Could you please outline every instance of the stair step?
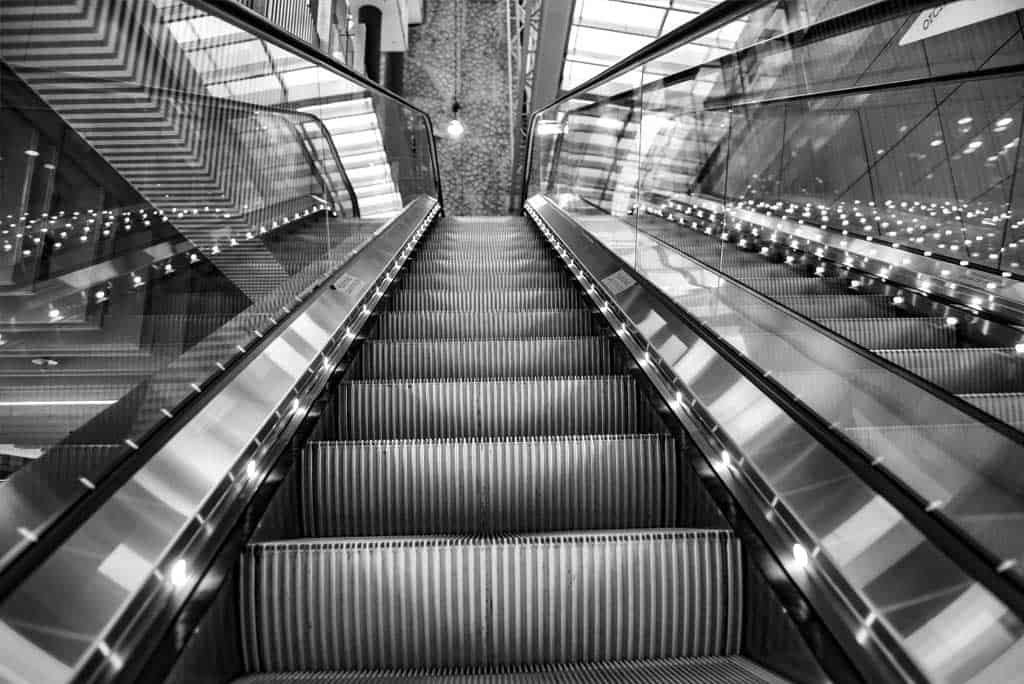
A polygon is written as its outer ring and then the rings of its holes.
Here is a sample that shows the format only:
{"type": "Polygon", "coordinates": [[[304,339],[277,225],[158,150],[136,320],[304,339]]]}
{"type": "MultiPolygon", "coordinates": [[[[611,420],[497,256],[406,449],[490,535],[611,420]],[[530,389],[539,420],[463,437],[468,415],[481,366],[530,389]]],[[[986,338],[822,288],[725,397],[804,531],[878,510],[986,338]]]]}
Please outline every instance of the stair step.
{"type": "Polygon", "coordinates": [[[983,348],[959,349],[914,349],[880,350],[876,353],[946,389],[951,393],[961,394],[1013,393],[1024,389],[1024,360],[1011,348],[983,348]]]}
{"type": "Polygon", "coordinates": [[[363,671],[359,672],[277,673],[251,675],[235,680],[235,684],[364,684],[394,682],[464,684],[539,684],[543,682],[558,682],[564,684],[636,684],[640,682],[657,684],[789,684],[752,661],[740,656],[718,657],[684,658],[618,662],[576,663],[527,667],[517,666],[462,669],[436,668],[413,670],[363,671]]]}
{"type": "Polygon", "coordinates": [[[538,337],[560,337],[592,335],[597,332],[598,326],[588,309],[553,309],[468,311],[415,311],[383,312],[379,318],[376,327],[376,336],[381,339],[419,339],[441,338],[458,339],[509,338],[526,339],[538,337]]]}
{"type": "Polygon", "coordinates": [[[613,340],[606,337],[568,337],[564,338],[537,338],[522,340],[446,340],[442,339],[389,341],[371,340],[366,342],[352,366],[352,379],[453,378],[515,378],[531,376],[577,376],[614,374],[624,370],[621,359],[614,353],[613,340]]]}
{"type": "Polygon", "coordinates": [[[337,392],[337,405],[346,409],[338,412],[336,426],[338,439],[464,438],[471,437],[594,434],[615,434],[660,431],[657,417],[642,398],[636,382],[630,375],[590,377],[563,377],[504,380],[466,380],[458,381],[420,380],[340,383],[337,392]]]}
{"type": "Polygon", "coordinates": [[[468,260],[459,260],[439,258],[420,258],[416,254],[408,266],[410,273],[459,273],[479,271],[502,273],[523,272],[551,272],[564,273],[564,267],[559,264],[552,259],[541,259],[519,258],[503,260],[486,259],[468,260]]]}
{"type": "Polygon", "coordinates": [[[881,318],[879,319],[825,319],[819,322],[824,326],[860,345],[869,349],[930,348],[951,348],[957,345],[956,329],[946,325],[943,318],[881,318]]]}
{"type": "Polygon", "coordinates": [[[505,289],[573,287],[573,281],[566,273],[552,272],[539,272],[519,273],[474,271],[461,273],[455,272],[411,273],[402,280],[403,288],[442,289],[470,289],[474,290],[487,289],[505,289]]]}
{"type": "Polygon", "coordinates": [[[770,297],[776,296],[799,295],[810,295],[814,294],[825,295],[844,294],[848,289],[844,281],[836,278],[827,278],[792,276],[768,276],[760,277],[744,277],[738,279],[755,290],[770,297]]]}
{"type": "Polygon", "coordinates": [[[308,445],[299,462],[304,534],[309,537],[442,534],[479,535],[583,529],[626,529],[646,527],[672,527],[678,524],[679,487],[674,439],[668,435],[640,434],[498,440],[409,440],[342,442],[318,442],[308,445]]]}
{"type": "Polygon", "coordinates": [[[959,395],[962,399],[980,408],[999,420],[1015,427],[1020,430],[1024,430],[1024,393],[985,393],[965,394],[959,395]]]}
{"type": "Polygon", "coordinates": [[[403,289],[395,292],[386,305],[390,311],[410,311],[415,310],[448,311],[520,309],[560,309],[583,308],[587,306],[586,301],[573,289],[561,288],[535,289],[485,290],[449,290],[403,289]]]}
{"type": "Polygon", "coordinates": [[[847,296],[825,297],[813,295],[776,296],[775,301],[812,319],[835,318],[880,318],[907,317],[907,312],[893,305],[889,297],[873,295],[860,295],[851,293],[847,296]]]}
{"type": "Polygon", "coordinates": [[[261,671],[306,671],[522,665],[733,655],[738,651],[743,619],[740,544],[730,531],[680,530],[555,534],[485,538],[419,537],[302,540],[253,544],[243,554],[240,575],[244,649],[250,669],[261,671]]]}

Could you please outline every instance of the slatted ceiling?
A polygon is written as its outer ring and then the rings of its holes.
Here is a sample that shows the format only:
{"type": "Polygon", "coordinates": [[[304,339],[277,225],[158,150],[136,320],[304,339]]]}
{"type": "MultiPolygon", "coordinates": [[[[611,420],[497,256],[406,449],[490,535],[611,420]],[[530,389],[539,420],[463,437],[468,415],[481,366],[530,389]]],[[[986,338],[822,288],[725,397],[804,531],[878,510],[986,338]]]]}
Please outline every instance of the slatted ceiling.
{"type": "MultiPolygon", "coordinates": [[[[224,42],[222,33],[245,35],[239,30],[180,3],[136,3],[125,0],[95,0],[83,6],[71,0],[49,0],[46,26],[41,27],[38,11],[27,12],[7,3],[0,10],[0,41],[5,57],[26,82],[147,198],[163,209],[193,210],[208,207],[231,215],[230,219],[205,213],[169,217],[173,224],[210,257],[226,275],[255,297],[268,293],[285,275],[258,243],[246,244],[211,255],[210,247],[294,212],[274,213],[283,200],[308,194],[298,182],[254,184],[259,169],[294,166],[301,153],[294,145],[284,157],[287,124],[265,114],[254,120],[241,102],[218,104],[189,95],[207,92],[212,78],[248,64],[244,44],[224,42]],[[257,146],[267,125],[276,129],[278,144],[257,146]],[[129,23],[112,31],[109,17],[123,15],[129,23]],[[261,278],[246,277],[252,264],[263,264],[261,278]],[[42,63],[52,66],[53,73],[23,67],[42,63]],[[161,173],[153,173],[156,158],[161,173]]],[[[362,188],[357,181],[355,189],[375,215],[391,215],[403,206],[392,179],[376,176],[362,188]]],[[[300,0],[288,0],[289,9],[276,2],[271,10],[290,20],[309,11],[300,0]]],[[[383,147],[374,117],[362,114],[360,128],[373,118],[370,145],[383,158],[383,147]]],[[[324,97],[325,90],[346,80],[324,74],[317,97],[324,97]]],[[[250,68],[282,69],[287,65],[278,57],[273,68],[262,50],[256,50],[263,62],[250,68]]],[[[281,71],[283,79],[305,78],[305,70],[281,71]]],[[[279,80],[268,75],[272,88],[280,90],[279,80]]],[[[241,80],[217,87],[239,88],[241,80]]],[[[339,122],[339,133],[351,123],[339,122]]]]}
{"type": "Polygon", "coordinates": [[[739,647],[742,591],[738,541],[728,532],[695,530],[555,534],[472,539],[431,537],[273,542],[251,545],[242,557],[242,620],[249,626],[245,639],[246,659],[251,669],[269,671],[414,668],[587,662],[735,654],[739,647]]]}

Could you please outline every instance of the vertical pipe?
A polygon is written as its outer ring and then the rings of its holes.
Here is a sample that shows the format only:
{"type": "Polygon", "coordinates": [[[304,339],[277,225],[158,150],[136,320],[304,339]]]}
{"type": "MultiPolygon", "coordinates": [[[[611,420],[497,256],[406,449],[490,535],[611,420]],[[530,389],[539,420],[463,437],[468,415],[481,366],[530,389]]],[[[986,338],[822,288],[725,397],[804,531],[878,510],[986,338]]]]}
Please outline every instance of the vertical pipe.
{"type": "Polygon", "coordinates": [[[514,102],[513,89],[512,38],[512,23],[516,16],[513,12],[513,0],[505,0],[505,13],[507,72],[507,90],[508,108],[509,142],[508,158],[509,162],[509,188],[513,184],[515,171],[514,163],[516,142],[515,127],[516,115],[514,102]]]}

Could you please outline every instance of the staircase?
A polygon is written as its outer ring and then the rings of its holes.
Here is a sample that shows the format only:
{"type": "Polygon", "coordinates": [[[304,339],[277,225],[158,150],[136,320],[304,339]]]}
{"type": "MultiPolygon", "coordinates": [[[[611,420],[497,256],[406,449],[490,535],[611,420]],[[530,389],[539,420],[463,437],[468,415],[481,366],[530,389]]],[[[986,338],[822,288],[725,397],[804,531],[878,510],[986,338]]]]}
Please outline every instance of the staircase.
{"type": "Polygon", "coordinates": [[[302,531],[293,538],[261,538],[243,552],[239,585],[246,684],[384,681],[619,681],[765,683],[784,681],[741,654],[753,595],[739,541],[726,529],[694,527],[692,477],[681,463],[679,445],[644,397],[615,339],[605,333],[561,265],[524,219],[444,219],[426,238],[339,386],[319,427],[321,440],[309,443],[291,474],[302,506],[284,498],[302,531]]]}

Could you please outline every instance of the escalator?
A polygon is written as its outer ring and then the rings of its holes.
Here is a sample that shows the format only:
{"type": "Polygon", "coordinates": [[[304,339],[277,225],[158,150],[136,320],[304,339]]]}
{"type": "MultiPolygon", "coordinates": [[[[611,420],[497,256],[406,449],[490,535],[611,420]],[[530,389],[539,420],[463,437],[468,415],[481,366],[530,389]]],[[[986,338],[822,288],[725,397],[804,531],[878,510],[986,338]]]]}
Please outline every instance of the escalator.
{"type": "Polygon", "coordinates": [[[952,309],[939,316],[942,306],[933,306],[925,314],[912,309],[904,296],[864,293],[868,279],[826,263],[789,254],[767,241],[759,245],[748,239],[724,241],[706,233],[703,227],[685,228],[660,219],[645,220],[644,230],[679,251],[739,281],[758,292],[955,395],[1001,421],[1018,429],[1024,428],[1024,359],[1014,347],[999,346],[1000,337],[989,330],[981,334],[959,324],[965,316],[952,309]]]}
{"type": "MultiPolygon", "coordinates": [[[[852,275],[835,257],[748,238],[725,211],[696,226],[679,220],[681,197],[717,196],[728,207],[741,174],[717,186],[708,169],[767,168],[736,112],[722,98],[766,78],[786,96],[787,117],[824,116],[829,108],[790,106],[839,93],[788,92],[766,57],[873,30],[848,42],[884,52],[928,3],[739,3],[717,3],[627,60],[532,114],[521,217],[445,218],[435,134],[429,115],[233,2],[212,0],[28,0],[12,4],[3,61],[13,120],[32,140],[5,157],[26,193],[1,244],[0,275],[21,287],[0,292],[0,481],[0,608],[0,681],[297,684],[386,681],[987,684],[1014,680],[1024,665],[1024,480],[1018,467],[1024,422],[1024,339],[921,291],[852,275]],[[40,265],[51,222],[66,217],[68,275],[40,265]],[[74,160],[103,172],[74,203],[50,187],[75,187],[74,160]],[[126,143],[108,107],[81,99],[82,83],[98,87],[133,126],[126,143]],[[44,111],[72,138],[66,148],[29,113],[44,111]],[[734,58],[742,68],[697,80],[698,70],[734,58]],[[72,36],[76,59],[52,53],[52,36],[72,36]],[[715,50],[675,60],[714,34],[715,50]],[[156,216],[168,234],[138,237],[156,216]]],[[[843,136],[791,121],[785,140],[830,145],[843,136]]],[[[1014,67],[955,78],[991,82],[1017,76],[1014,67]]],[[[886,141],[864,147],[888,161],[903,142],[886,141]]],[[[815,181],[826,194],[843,174],[826,168],[815,181]]],[[[971,116],[943,112],[971,135],[971,116]]],[[[755,121],[762,96],[741,106],[755,121]]],[[[922,181],[906,193],[943,193],[922,181]]]]}
{"type": "Polygon", "coordinates": [[[337,388],[319,429],[318,440],[307,443],[295,467],[298,509],[274,513],[299,519],[297,538],[265,539],[259,530],[243,553],[240,572],[241,639],[249,683],[403,680],[411,675],[418,681],[534,681],[785,682],[743,654],[752,594],[738,540],[728,528],[703,526],[678,461],[680,444],[645,398],[615,338],[607,334],[534,228],[521,219],[448,219],[429,233],[396,291],[383,302],[379,320],[337,388]]]}

